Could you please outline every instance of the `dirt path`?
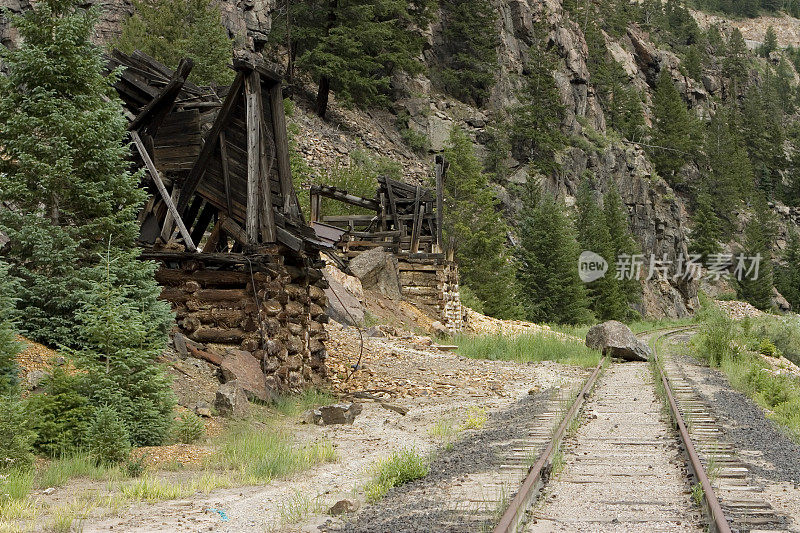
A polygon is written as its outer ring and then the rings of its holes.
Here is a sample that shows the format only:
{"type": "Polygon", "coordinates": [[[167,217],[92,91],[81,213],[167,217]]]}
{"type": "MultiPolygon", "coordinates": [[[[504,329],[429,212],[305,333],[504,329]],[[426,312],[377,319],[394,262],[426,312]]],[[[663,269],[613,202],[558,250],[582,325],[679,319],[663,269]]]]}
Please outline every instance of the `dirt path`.
{"type": "Polygon", "coordinates": [[[699,512],[693,508],[686,473],[673,435],[661,413],[661,404],[656,395],[652,377],[647,363],[623,363],[609,367],[586,406],[581,427],[566,445],[563,470],[550,482],[527,527],[527,532],[576,531],[612,531],[616,532],[669,531],[701,531],[699,512]]]}

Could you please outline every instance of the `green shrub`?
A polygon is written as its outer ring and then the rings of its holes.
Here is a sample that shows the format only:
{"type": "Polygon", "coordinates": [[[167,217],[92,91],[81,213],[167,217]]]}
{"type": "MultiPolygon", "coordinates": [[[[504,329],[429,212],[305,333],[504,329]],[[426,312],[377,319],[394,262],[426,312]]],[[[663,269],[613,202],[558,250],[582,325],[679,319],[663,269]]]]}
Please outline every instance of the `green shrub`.
{"type": "Polygon", "coordinates": [[[184,412],[180,416],[174,427],[174,438],[177,442],[189,444],[198,441],[204,434],[205,430],[205,426],[201,418],[194,413],[184,412]]]}
{"type": "Polygon", "coordinates": [[[18,369],[16,361],[16,357],[22,347],[18,341],[17,343],[12,321],[16,300],[14,296],[19,289],[17,280],[9,275],[9,266],[0,260],[0,396],[18,393],[18,369]]]}
{"type": "Polygon", "coordinates": [[[43,393],[30,396],[27,407],[30,417],[30,426],[37,434],[34,446],[37,451],[52,457],[68,455],[83,447],[92,411],[88,400],[84,394],[84,375],[68,375],[62,368],[56,368],[51,376],[46,377],[43,381],[43,393]]]}
{"type": "Polygon", "coordinates": [[[8,397],[0,398],[0,470],[14,469],[23,470],[30,467],[33,460],[32,445],[35,438],[35,433],[29,429],[23,409],[23,404],[19,401],[8,397]]]}
{"type": "Polygon", "coordinates": [[[365,488],[365,494],[369,502],[377,501],[382,497],[392,488],[426,476],[429,472],[429,461],[412,449],[405,449],[394,453],[386,459],[378,462],[375,468],[371,479],[365,488]]]}
{"type": "Polygon", "coordinates": [[[717,367],[727,358],[735,356],[735,353],[732,344],[734,337],[734,325],[732,320],[728,318],[719,310],[709,308],[706,312],[697,337],[698,354],[703,358],[711,365],[717,367]]]}
{"type": "Polygon", "coordinates": [[[136,478],[141,477],[144,473],[146,469],[145,460],[147,456],[146,454],[141,454],[138,458],[132,459],[128,459],[125,463],[125,471],[129,477],[136,478]]]}
{"type": "Polygon", "coordinates": [[[775,344],[768,339],[765,338],[761,340],[758,348],[758,352],[765,356],[774,357],[778,357],[781,355],[775,344]]]}
{"type": "Polygon", "coordinates": [[[130,441],[126,427],[114,409],[108,405],[97,409],[95,418],[89,429],[87,437],[89,450],[92,456],[98,464],[111,465],[122,463],[128,460],[130,452],[130,441]]]}

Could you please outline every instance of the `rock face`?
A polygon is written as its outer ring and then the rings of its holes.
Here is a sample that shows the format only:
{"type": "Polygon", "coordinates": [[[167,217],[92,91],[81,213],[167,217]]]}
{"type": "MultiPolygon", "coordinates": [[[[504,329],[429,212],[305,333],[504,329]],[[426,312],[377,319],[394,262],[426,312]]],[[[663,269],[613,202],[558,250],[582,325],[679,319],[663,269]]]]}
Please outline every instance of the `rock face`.
{"type": "Polygon", "coordinates": [[[249,409],[246,393],[238,381],[234,380],[220,385],[217,391],[214,405],[218,413],[223,416],[235,418],[243,418],[247,416],[249,409]]]}
{"type": "Polygon", "coordinates": [[[329,286],[325,290],[325,294],[328,302],[326,312],[330,319],[345,325],[356,326],[363,324],[365,313],[365,309],[361,302],[343,285],[326,274],[324,274],[329,286]]]}
{"type": "Polygon", "coordinates": [[[591,348],[596,349],[607,355],[620,358],[629,361],[647,361],[651,353],[650,348],[634,336],[630,329],[624,324],[612,320],[593,326],[586,334],[586,345],[591,348]]]}
{"type": "Polygon", "coordinates": [[[355,276],[361,280],[362,286],[366,289],[375,289],[390,298],[398,300],[402,298],[398,273],[399,269],[396,257],[380,248],[373,248],[358,255],[351,260],[349,264],[350,269],[355,276]]]}

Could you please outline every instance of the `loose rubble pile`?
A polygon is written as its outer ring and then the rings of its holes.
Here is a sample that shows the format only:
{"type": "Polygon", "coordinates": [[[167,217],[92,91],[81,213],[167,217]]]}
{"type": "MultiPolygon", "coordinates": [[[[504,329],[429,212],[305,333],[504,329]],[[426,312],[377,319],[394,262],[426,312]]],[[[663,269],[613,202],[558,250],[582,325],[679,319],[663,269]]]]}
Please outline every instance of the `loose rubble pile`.
{"type": "Polygon", "coordinates": [[[583,340],[577,337],[554,331],[548,325],[540,325],[524,321],[510,320],[502,320],[486,316],[464,306],[465,317],[466,315],[465,327],[468,332],[476,334],[484,334],[514,336],[525,334],[543,334],[555,336],[567,340],[572,340],[578,342],[583,342],[583,340]]]}
{"type": "Polygon", "coordinates": [[[762,316],[764,313],[747,302],[737,301],[725,301],[715,300],[715,304],[725,312],[730,319],[736,320],[740,320],[747,317],[752,318],[762,316]]]}

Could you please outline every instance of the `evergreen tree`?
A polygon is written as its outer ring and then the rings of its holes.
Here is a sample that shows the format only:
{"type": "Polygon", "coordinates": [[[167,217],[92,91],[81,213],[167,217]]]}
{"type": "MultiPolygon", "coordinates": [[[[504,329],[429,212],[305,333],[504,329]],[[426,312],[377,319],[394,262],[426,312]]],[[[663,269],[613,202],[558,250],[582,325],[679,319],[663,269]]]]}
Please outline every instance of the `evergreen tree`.
{"type": "Polygon", "coordinates": [[[30,396],[26,403],[26,409],[29,414],[29,425],[36,435],[33,445],[38,452],[52,457],[67,455],[84,448],[86,442],[87,430],[92,419],[92,408],[86,395],[86,376],[82,374],[69,375],[60,367],[56,367],[52,374],[44,379],[42,385],[43,393],[30,396]]]}
{"type": "Polygon", "coordinates": [[[651,136],[649,152],[658,173],[673,187],[682,183],[679,173],[684,164],[691,158],[697,147],[697,121],[689,112],[667,71],[659,76],[653,99],[653,107],[654,125],[651,131],[651,136]]]}
{"type": "Polygon", "coordinates": [[[563,113],[563,109],[553,76],[555,68],[555,59],[552,52],[545,50],[537,38],[537,44],[530,48],[530,59],[526,66],[524,93],[520,99],[523,103],[511,110],[512,122],[509,137],[513,155],[518,161],[530,162],[541,172],[550,173],[556,170],[555,154],[566,144],[566,138],[560,129],[563,113]]]}
{"type": "Polygon", "coordinates": [[[713,209],[716,215],[723,221],[721,236],[725,239],[729,238],[734,226],[737,208],[741,205],[741,201],[751,194],[753,187],[753,170],[745,148],[737,132],[736,122],[732,113],[724,108],[720,108],[710,122],[707,131],[704,150],[709,169],[704,176],[702,187],[711,194],[713,209]]]}
{"type": "MultiPolygon", "coordinates": [[[[616,260],[621,254],[633,255],[640,253],[640,249],[633,237],[628,225],[628,214],[616,185],[613,184],[603,197],[603,219],[609,233],[612,258],[616,260]]],[[[641,296],[641,285],[639,280],[631,279],[617,280],[620,287],[625,296],[627,304],[639,301],[641,296]]]]}
{"type": "Polygon", "coordinates": [[[697,204],[693,219],[694,223],[694,227],[691,235],[692,239],[690,244],[689,251],[694,254],[699,254],[705,259],[708,255],[721,252],[721,246],[719,241],[721,232],[721,222],[715,213],[712,206],[711,195],[705,192],[701,192],[697,197],[697,204]]]}
{"type": "Polygon", "coordinates": [[[481,165],[474,152],[472,143],[463,131],[455,126],[450,134],[449,141],[444,153],[450,165],[444,187],[445,201],[444,226],[446,238],[453,238],[456,245],[456,256],[458,260],[461,284],[466,286],[483,302],[485,314],[504,318],[519,317],[521,311],[515,301],[514,264],[507,251],[506,241],[508,228],[497,208],[497,199],[489,184],[487,175],[482,172],[481,165]]]}
{"type": "Polygon", "coordinates": [[[14,309],[14,301],[13,296],[19,289],[16,285],[15,281],[9,274],[9,266],[0,260],[0,402],[4,397],[15,395],[18,391],[18,369],[16,361],[16,357],[21,348],[20,343],[16,341],[12,318],[12,313],[14,309]]]}
{"type": "Polygon", "coordinates": [[[31,467],[34,459],[31,446],[35,434],[28,426],[23,402],[13,397],[2,397],[0,401],[0,472],[7,470],[12,470],[12,472],[0,475],[4,477],[18,475],[31,467]]]}
{"type": "Polygon", "coordinates": [[[787,300],[792,306],[793,310],[797,311],[800,307],[800,237],[796,231],[790,229],[789,237],[786,249],[783,255],[783,264],[776,273],[776,286],[778,290],[787,300]]]}
{"type": "Polygon", "coordinates": [[[128,54],[139,49],[171,68],[176,68],[181,58],[190,57],[194,62],[192,79],[205,84],[215,83],[223,85],[231,84],[234,74],[228,67],[233,55],[233,42],[221,21],[221,12],[219,6],[211,0],[133,0],[134,14],[123,23],[121,34],[113,45],[128,54]]]}
{"type": "Polygon", "coordinates": [[[723,74],[731,80],[733,85],[733,95],[738,94],[738,89],[746,80],[749,66],[748,61],[748,50],[743,36],[738,28],[733,28],[726,47],[726,53],[723,62],[723,74]]]}
{"type": "Polygon", "coordinates": [[[550,194],[542,194],[540,187],[531,187],[527,204],[522,213],[519,229],[518,270],[519,295],[527,319],[537,322],[576,323],[585,323],[591,320],[585,286],[578,275],[577,262],[579,253],[575,230],[564,209],[564,205],[550,194]]]}
{"type": "Polygon", "coordinates": [[[616,261],[614,254],[614,245],[602,210],[592,189],[591,176],[586,176],[580,185],[576,199],[578,238],[582,250],[591,251],[603,257],[609,263],[609,271],[601,278],[587,284],[590,306],[595,315],[602,320],[616,319],[621,320],[625,319],[629,312],[625,295],[620,283],[615,278],[614,268],[616,261]]]}
{"type": "MultiPolygon", "coordinates": [[[[737,290],[738,298],[747,301],[757,308],[764,310],[769,309],[772,305],[773,272],[772,261],[772,241],[775,235],[776,227],[775,221],[764,199],[758,196],[754,202],[752,219],[745,225],[743,241],[738,252],[748,258],[760,257],[758,276],[742,274],[742,279],[737,282],[737,290]]],[[[748,260],[747,269],[751,265],[748,260]]]]}
{"type": "Polygon", "coordinates": [[[105,406],[97,409],[95,419],[89,428],[87,441],[91,456],[98,464],[111,466],[126,461],[130,454],[130,443],[128,433],[124,425],[113,408],[105,406]]]}
{"type": "Polygon", "coordinates": [[[445,50],[444,66],[439,74],[442,87],[445,92],[467,103],[482,106],[493,84],[498,66],[496,48],[499,43],[499,36],[496,26],[498,16],[494,8],[488,0],[445,0],[440,3],[443,46],[445,50]]]}
{"type": "Polygon", "coordinates": [[[278,25],[271,36],[275,45],[283,45],[287,40],[286,31],[290,31],[290,63],[310,74],[318,84],[316,103],[316,113],[324,118],[327,111],[330,90],[335,91],[337,99],[344,104],[381,105],[388,102],[391,76],[398,71],[417,72],[423,68],[418,59],[425,41],[414,27],[424,27],[431,18],[433,3],[429,0],[381,0],[369,2],[364,0],[313,0],[305,2],[290,2],[289,7],[291,26],[278,25]]]}
{"type": "MultiPolygon", "coordinates": [[[[128,171],[125,119],[113,84],[114,76],[105,78],[102,51],[89,41],[97,16],[96,10],[82,10],[80,0],[44,0],[21,16],[10,18],[22,37],[22,44],[16,50],[3,52],[2,59],[9,75],[0,78],[0,203],[14,207],[0,210],[0,229],[10,240],[0,251],[0,257],[11,265],[10,274],[21,280],[18,305],[21,329],[34,339],[52,345],[76,345],[82,337],[74,317],[92,287],[100,280],[96,266],[112,235],[112,249],[134,251],[139,229],[136,216],[146,193],[138,188],[139,176],[128,171]]],[[[153,325],[154,334],[163,341],[170,319],[166,306],[158,300],[160,291],[153,278],[154,265],[139,262],[132,251],[127,261],[114,264],[121,284],[129,288],[129,297],[141,305],[144,321],[153,325]]]]}
{"type": "Polygon", "coordinates": [[[765,33],[764,40],[758,50],[760,57],[769,57],[770,53],[778,49],[777,38],[776,33],[773,26],[771,24],[767,29],[765,33]]]}
{"type": "Polygon", "coordinates": [[[139,302],[130,297],[130,289],[113,266],[117,263],[128,264],[135,260],[135,250],[113,256],[109,253],[102,264],[96,267],[103,280],[89,295],[83,307],[76,315],[84,340],[81,349],[67,351],[79,369],[85,371],[85,393],[93,407],[110,407],[123,423],[132,444],[139,446],[159,445],[165,440],[171,427],[174,402],[169,377],[155,361],[164,349],[165,339],[155,331],[139,308],[139,302]]]}
{"type": "MultiPolygon", "coordinates": [[[[747,91],[742,105],[741,120],[742,125],[741,130],[743,138],[754,173],[754,181],[769,197],[779,191],[782,179],[782,172],[787,168],[787,162],[784,153],[784,135],[781,120],[783,113],[778,102],[777,93],[768,86],[762,90],[754,86],[747,91]]],[[[768,80],[775,78],[769,75],[768,80]]]]}

